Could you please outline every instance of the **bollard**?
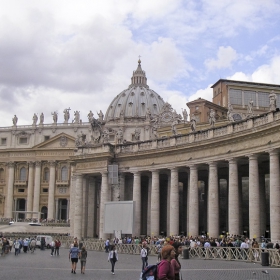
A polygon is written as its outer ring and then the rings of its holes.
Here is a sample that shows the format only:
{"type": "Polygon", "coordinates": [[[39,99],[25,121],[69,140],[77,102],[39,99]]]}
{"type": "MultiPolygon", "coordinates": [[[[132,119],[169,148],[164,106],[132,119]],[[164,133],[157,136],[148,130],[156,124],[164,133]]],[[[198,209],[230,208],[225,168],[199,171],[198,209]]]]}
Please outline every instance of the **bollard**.
{"type": "Polygon", "coordinates": [[[183,259],[189,259],[189,249],[184,249],[183,252],[183,259]]]}

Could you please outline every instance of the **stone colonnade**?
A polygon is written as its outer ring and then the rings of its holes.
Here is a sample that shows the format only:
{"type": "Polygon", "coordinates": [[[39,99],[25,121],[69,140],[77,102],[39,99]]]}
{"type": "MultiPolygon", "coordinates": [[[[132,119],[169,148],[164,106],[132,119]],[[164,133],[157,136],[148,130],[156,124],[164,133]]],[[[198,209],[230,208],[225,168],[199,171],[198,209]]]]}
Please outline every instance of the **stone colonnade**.
{"type": "MultiPolygon", "coordinates": [[[[132,167],[129,173],[133,175],[132,196],[129,200],[135,201],[135,225],[133,235],[147,234],[152,235],[161,235],[161,216],[166,216],[166,235],[180,235],[180,224],[186,225],[183,231],[188,235],[196,236],[200,234],[199,221],[201,214],[199,206],[200,201],[199,194],[199,181],[206,179],[207,193],[206,197],[207,203],[207,224],[206,231],[209,237],[216,237],[221,234],[220,230],[219,185],[221,161],[213,161],[206,164],[194,164],[186,166],[173,167],[169,169],[159,167],[153,170],[140,170],[132,167]],[[182,184],[185,189],[187,204],[186,214],[184,223],[179,220],[180,213],[180,195],[179,188],[182,184]],[[149,173],[147,187],[149,192],[145,202],[141,195],[143,173],[149,173]],[[168,173],[167,194],[163,199],[162,193],[161,174],[163,170],[168,173]],[[147,207],[147,215],[143,220],[148,225],[143,226],[142,207],[143,202],[147,207]],[[200,174],[202,166],[207,170],[206,177],[202,179],[200,174]],[[188,179],[182,183],[179,176],[184,172],[188,179]],[[165,210],[161,207],[164,202],[165,210]],[[161,211],[167,211],[162,214],[161,211]]],[[[104,218],[104,202],[115,200],[119,197],[124,200],[123,192],[128,192],[125,180],[126,173],[122,173],[118,189],[119,195],[115,194],[114,188],[108,184],[107,171],[105,171],[95,177],[89,175],[76,175],[75,184],[75,190],[72,194],[75,199],[75,206],[71,205],[71,220],[75,221],[72,229],[73,234],[79,237],[97,235],[102,239],[108,236],[103,232],[104,218]],[[83,205],[81,194],[85,195],[91,191],[87,206],[83,205]],[[90,176],[88,182],[94,180],[94,182],[82,184],[84,176],[90,176]],[[99,189],[93,190],[93,186],[97,186],[96,179],[99,175],[100,180],[99,189]],[[83,208],[88,209],[84,214],[80,214],[83,208]],[[87,212],[87,217],[83,216],[87,212]]],[[[246,165],[249,171],[247,175],[249,182],[249,234],[250,238],[262,236],[268,224],[272,240],[280,240],[280,228],[279,224],[280,212],[280,203],[279,153],[275,150],[268,153],[269,161],[269,184],[270,193],[269,204],[270,221],[265,221],[262,207],[266,205],[264,189],[264,173],[259,169],[258,155],[248,155],[246,165]]],[[[242,234],[242,201],[240,173],[244,167],[239,165],[239,158],[230,158],[221,164],[226,165],[227,175],[227,194],[228,198],[227,209],[227,233],[235,235],[242,234]]]]}

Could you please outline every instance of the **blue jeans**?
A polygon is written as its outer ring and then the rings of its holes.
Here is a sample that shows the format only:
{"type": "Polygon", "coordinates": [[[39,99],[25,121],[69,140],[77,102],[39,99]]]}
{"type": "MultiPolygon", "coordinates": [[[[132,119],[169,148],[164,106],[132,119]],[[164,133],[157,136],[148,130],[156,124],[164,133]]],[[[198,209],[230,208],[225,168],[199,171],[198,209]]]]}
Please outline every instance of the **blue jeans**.
{"type": "Polygon", "coordinates": [[[142,272],[148,265],[148,257],[142,257],[142,272]]]}

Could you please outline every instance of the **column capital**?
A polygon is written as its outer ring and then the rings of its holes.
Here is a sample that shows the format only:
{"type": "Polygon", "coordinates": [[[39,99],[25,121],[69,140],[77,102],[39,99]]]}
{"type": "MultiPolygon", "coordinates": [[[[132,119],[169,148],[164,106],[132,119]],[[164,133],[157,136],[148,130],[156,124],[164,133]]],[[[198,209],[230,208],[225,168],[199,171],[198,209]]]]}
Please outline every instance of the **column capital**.
{"type": "Polygon", "coordinates": [[[258,159],[258,155],[256,154],[249,154],[245,156],[249,158],[249,160],[257,160],[258,159]]]}
{"type": "Polygon", "coordinates": [[[179,168],[177,167],[172,167],[168,169],[172,172],[172,171],[175,172],[173,171],[178,171],[179,168]]]}
{"type": "Polygon", "coordinates": [[[273,155],[279,155],[279,151],[276,149],[270,149],[266,152],[268,152],[270,156],[273,155]]]}
{"type": "Polygon", "coordinates": [[[230,165],[231,164],[237,163],[238,159],[237,161],[237,158],[230,158],[226,161],[228,161],[230,165]]]}
{"type": "Polygon", "coordinates": [[[32,168],[33,166],[34,168],[35,162],[33,161],[29,161],[28,164],[28,166],[32,168]]]}
{"type": "Polygon", "coordinates": [[[191,164],[193,165],[186,166],[190,168],[190,170],[197,170],[197,165],[195,164],[191,164]]]}
{"type": "Polygon", "coordinates": [[[209,167],[217,167],[218,162],[216,161],[212,161],[208,162],[209,167]]]}
{"type": "Polygon", "coordinates": [[[8,168],[14,168],[15,166],[15,162],[11,162],[11,161],[7,163],[8,168]]]}
{"type": "Polygon", "coordinates": [[[48,161],[48,162],[50,166],[51,167],[55,167],[56,165],[56,161],[52,160],[48,161]]]}
{"type": "Polygon", "coordinates": [[[159,169],[153,169],[149,171],[153,172],[151,173],[159,173],[159,169]]]}
{"type": "Polygon", "coordinates": [[[35,161],[35,166],[37,167],[41,167],[41,161],[35,161]]]}

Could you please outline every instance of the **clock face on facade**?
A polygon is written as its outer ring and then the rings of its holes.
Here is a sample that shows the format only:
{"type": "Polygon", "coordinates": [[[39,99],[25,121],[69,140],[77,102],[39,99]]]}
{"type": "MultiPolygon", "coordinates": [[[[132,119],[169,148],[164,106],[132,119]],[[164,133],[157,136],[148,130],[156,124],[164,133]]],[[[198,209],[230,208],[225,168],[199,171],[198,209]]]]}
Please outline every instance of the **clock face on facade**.
{"type": "Polygon", "coordinates": [[[162,121],[165,122],[170,122],[172,119],[172,113],[170,112],[164,112],[162,115],[162,121]]]}

